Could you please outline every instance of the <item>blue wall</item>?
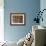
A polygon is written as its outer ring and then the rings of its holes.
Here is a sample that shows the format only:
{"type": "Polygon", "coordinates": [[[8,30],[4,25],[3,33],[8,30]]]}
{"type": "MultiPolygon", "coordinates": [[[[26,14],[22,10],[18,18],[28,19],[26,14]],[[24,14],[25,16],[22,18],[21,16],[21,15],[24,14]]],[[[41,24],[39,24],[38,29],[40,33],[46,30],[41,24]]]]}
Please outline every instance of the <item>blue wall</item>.
{"type": "Polygon", "coordinates": [[[40,0],[4,0],[4,34],[5,38],[4,36],[5,40],[10,41],[17,41],[21,38],[25,36],[28,32],[32,30],[32,25],[34,24],[33,20],[35,16],[36,18],[36,16],[35,12],[39,11],[40,7],[40,0]],[[24,26],[11,26],[10,23],[10,14],[11,12],[20,13],[25,13],[26,15],[26,25],[24,26]]]}

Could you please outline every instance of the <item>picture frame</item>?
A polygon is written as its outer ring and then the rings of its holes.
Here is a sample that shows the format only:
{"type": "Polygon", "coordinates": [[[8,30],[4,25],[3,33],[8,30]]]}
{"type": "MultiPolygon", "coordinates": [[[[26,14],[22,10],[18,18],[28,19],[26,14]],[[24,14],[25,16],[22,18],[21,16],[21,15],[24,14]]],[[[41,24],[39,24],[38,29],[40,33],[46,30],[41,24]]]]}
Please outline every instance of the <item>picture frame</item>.
{"type": "Polygon", "coordinates": [[[19,26],[27,24],[26,23],[25,19],[26,21],[25,13],[10,13],[10,25],[19,26]]]}

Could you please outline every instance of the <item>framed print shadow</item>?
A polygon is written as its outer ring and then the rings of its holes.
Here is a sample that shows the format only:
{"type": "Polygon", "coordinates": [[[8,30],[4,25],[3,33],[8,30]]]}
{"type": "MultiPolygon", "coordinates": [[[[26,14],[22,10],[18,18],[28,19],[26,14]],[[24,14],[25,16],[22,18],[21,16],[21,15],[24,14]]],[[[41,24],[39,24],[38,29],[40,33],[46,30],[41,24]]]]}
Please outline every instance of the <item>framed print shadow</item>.
{"type": "Polygon", "coordinates": [[[10,13],[10,25],[17,26],[21,26],[26,24],[26,20],[25,13],[10,13]]]}

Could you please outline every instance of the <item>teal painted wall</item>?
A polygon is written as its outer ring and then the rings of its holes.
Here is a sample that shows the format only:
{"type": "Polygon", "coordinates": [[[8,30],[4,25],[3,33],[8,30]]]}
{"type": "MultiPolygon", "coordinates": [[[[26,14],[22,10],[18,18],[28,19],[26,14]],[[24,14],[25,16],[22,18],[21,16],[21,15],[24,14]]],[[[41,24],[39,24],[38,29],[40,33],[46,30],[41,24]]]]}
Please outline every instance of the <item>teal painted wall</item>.
{"type": "Polygon", "coordinates": [[[38,11],[39,11],[40,7],[40,0],[4,0],[4,39],[8,41],[17,41],[21,38],[25,36],[26,34],[32,30],[32,25],[36,23],[33,22],[34,17],[38,16],[34,13],[38,11]],[[11,12],[20,13],[25,13],[26,15],[26,25],[24,26],[11,26],[10,23],[10,14],[11,12]]]}

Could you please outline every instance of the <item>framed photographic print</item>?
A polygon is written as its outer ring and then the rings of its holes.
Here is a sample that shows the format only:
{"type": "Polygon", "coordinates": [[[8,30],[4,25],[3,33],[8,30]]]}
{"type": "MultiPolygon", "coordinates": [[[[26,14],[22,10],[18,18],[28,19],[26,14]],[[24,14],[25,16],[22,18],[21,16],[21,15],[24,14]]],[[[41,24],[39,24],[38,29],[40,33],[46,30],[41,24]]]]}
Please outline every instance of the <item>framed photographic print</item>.
{"type": "Polygon", "coordinates": [[[10,13],[10,24],[13,25],[17,25],[15,26],[21,25],[25,25],[25,14],[23,13],[10,13]]]}

